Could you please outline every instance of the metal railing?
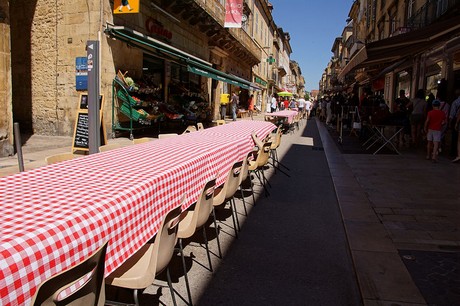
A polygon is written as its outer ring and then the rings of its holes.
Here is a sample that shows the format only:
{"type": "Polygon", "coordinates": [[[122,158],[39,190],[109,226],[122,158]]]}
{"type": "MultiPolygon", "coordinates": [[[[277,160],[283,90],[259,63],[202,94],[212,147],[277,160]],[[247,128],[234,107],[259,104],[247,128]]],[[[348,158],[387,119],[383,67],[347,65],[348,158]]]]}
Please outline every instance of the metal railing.
{"type": "MultiPolygon", "coordinates": [[[[223,27],[225,20],[225,2],[222,0],[194,0],[199,5],[215,20],[223,27]]],[[[234,28],[229,28],[230,34],[237,40],[254,56],[261,62],[262,54],[261,50],[249,35],[247,32],[242,29],[234,28]]]]}
{"type": "Polygon", "coordinates": [[[417,12],[408,19],[407,26],[415,29],[421,28],[429,25],[440,18],[447,13],[456,6],[460,6],[460,0],[429,0],[426,4],[421,7],[417,12]]]}

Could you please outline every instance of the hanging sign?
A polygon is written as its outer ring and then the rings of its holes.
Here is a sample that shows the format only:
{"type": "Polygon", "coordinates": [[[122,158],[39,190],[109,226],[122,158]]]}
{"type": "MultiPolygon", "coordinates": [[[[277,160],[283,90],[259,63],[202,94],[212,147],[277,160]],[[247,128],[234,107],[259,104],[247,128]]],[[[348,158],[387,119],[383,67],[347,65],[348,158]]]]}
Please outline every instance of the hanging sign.
{"type": "Polygon", "coordinates": [[[139,0],[114,0],[114,4],[113,11],[114,14],[135,13],[139,13],[139,0]]]}
{"type": "Polygon", "coordinates": [[[227,0],[225,4],[225,20],[224,27],[229,28],[241,28],[242,24],[243,6],[243,0],[227,0]]]}

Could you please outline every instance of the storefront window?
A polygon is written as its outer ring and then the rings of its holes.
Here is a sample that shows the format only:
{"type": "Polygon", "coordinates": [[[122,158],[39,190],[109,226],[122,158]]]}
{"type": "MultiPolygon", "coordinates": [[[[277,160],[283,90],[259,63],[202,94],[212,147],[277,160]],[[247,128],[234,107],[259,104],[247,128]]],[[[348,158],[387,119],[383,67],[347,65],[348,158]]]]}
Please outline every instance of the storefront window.
{"type": "Polygon", "coordinates": [[[407,97],[409,98],[411,87],[410,88],[411,82],[411,73],[408,71],[402,71],[397,74],[396,88],[397,86],[395,93],[396,94],[395,98],[397,98],[397,96],[400,90],[405,90],[406,96],[407,97]]]}
{"type": "Polygon", "coordinates": [[[432,93],[436,97],[438,85],[440,81],[442,78],[441,74],[442,66],[442,61],[438,62],[428,66],[425,73],[426,77],[426,87],[427,93],[432,93]]]}

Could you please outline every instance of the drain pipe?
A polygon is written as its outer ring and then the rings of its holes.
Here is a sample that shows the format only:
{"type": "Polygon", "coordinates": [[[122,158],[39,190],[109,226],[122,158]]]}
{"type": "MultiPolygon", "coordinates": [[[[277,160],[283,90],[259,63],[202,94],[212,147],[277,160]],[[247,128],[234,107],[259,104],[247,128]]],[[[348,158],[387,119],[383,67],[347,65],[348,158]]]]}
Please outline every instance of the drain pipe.
{"type": "Polygon", "coordinates": [[[15,122],[14,125],[14,137],[16,149],[18,160],[19,167],[19,171],[22,172],[24,171],[24,164],[22,150],[22,145],[20,131],[18,122],[15,122]]]}

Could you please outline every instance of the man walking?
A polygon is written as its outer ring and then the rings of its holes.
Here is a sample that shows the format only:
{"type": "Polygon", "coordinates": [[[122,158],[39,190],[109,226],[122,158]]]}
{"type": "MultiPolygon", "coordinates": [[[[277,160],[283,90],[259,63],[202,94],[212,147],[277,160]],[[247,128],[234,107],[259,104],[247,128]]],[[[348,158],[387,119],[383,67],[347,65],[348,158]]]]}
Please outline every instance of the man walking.
{"type": "Polygon", "coordinates": [[[460,88],[455,90],[455,95],[457,98],[452,102],[449,115],[449,124],[452,131],[451,144],[451,150],[450,154],[452,157],[456,157],[460,156],[460,152],[457,152],[458,132],[456,129],[456,121],[460,111],[460,88]]]}
{"type": "Polygon", "coordinates": [[[233,121],[236,121],[237,116],[236,113],[237,107],[239,103],[239,98],[236,94],[235,92],[232,92],[231,104],[232,110],[232,117],[233,121]]]}

